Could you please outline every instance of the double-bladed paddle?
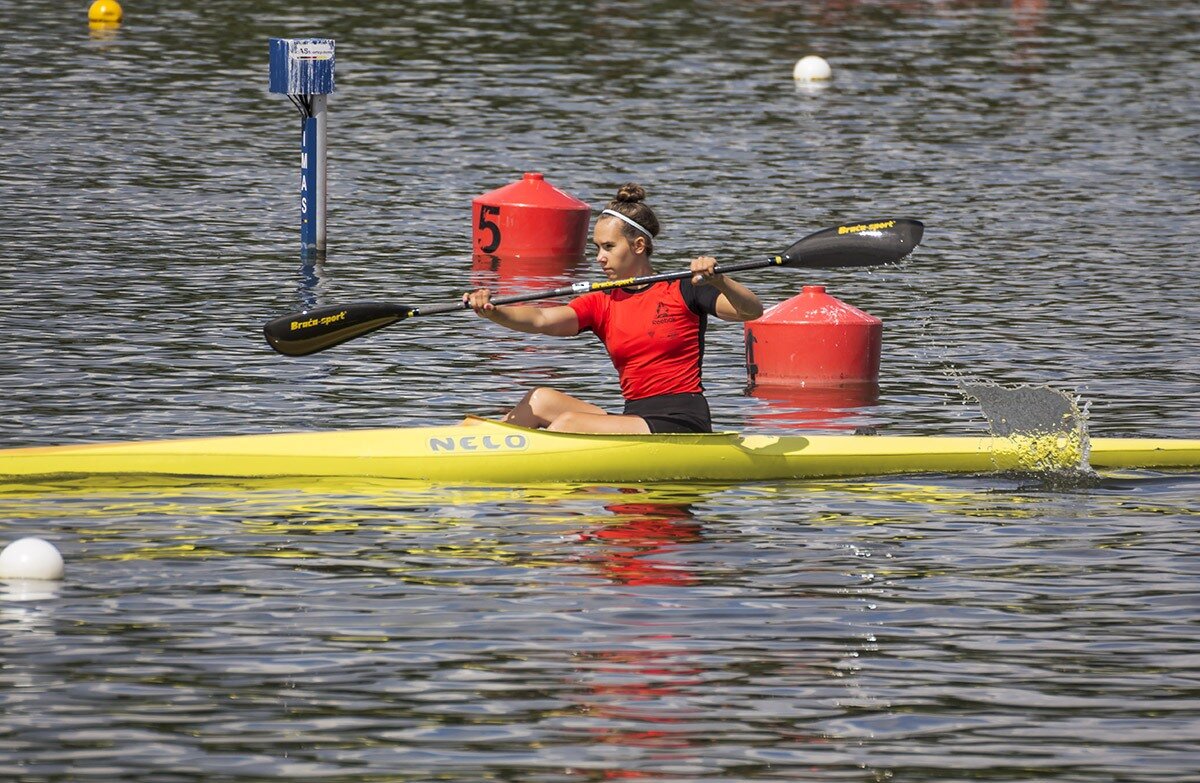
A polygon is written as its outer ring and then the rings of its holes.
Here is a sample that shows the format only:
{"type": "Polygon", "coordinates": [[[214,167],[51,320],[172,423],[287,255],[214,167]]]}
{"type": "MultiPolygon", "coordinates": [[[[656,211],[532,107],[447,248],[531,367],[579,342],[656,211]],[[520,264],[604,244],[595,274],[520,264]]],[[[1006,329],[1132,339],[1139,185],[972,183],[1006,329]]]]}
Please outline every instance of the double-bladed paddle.
{"type": "MultiPolygon", "coordinates": [[[[783,253],[768,259],[716,266],[715,272],[720,274],[766,267],[813,268],[842,268],[878,266],[896,262],[908,255],[922,239],[924,225],[913,219],[890,219],[848,224],[822,230],[798,240],[783,253]]],[[[464,300],[453,303],[428,307],[414,307],[384,302],[366,302],[318,308],[273,319],[263,326],[266,340],[277,352],[290,356],[301,356],[316,353],[408,318],[470,309],[464,300]]],[[[551,290],[495,298],[491,300],[494,305],[512,304],[687,278],[694,274],[689,270],[597,282],[579,282],[551,290]]]]}

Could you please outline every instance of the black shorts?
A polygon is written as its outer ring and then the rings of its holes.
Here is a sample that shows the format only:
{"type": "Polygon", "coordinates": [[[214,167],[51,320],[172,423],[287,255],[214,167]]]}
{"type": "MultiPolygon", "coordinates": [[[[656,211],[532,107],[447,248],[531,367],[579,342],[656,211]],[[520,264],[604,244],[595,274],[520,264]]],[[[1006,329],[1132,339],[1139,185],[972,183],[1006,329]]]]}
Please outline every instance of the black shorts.
{"type": "Polygon", "coordinates": [[[635,415],[645,419],[652,433],[703,433],[712,432],[711,416],[707,401],[702,393],[662,395],[627,401],[624,410],[624,415],[635,415]]]}

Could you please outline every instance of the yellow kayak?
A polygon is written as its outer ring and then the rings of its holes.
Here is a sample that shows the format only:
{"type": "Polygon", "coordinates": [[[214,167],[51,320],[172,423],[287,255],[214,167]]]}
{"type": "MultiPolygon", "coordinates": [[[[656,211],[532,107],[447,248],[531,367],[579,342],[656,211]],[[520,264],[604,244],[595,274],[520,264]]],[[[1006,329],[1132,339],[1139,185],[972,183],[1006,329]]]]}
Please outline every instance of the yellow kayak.
{"type": "MultiPolygon", "coordinates": [[[[266,477],[337,477],[410,479],[459,484],[526,484],[576,482],[617,483],[680,481],[743,481],[933,473],[978,473],[1005,470],[1071,469],[1081,466],[1086,445],[1057,437],[1027,438],[829,435],[739,435],[735,433],[664,435],[605,435],[553,433],[473,418],[468,423],[451,426],[330,431],[25,448],[0,450],[0,477],[67,476],[115,474],[243,478],[266,477]]],[[[1091,441],[1087,459],[1093,468],[1200,468],[1200,440],[1098,438],[1091,441]]]]}

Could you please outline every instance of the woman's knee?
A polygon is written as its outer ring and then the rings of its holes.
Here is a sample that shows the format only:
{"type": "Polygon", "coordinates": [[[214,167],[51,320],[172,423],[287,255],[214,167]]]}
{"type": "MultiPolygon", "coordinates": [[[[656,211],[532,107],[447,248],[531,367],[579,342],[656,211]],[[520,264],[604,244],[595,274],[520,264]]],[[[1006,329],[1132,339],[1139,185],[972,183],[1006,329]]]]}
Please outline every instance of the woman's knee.
{"type": "Polygon", "coordinates": [[[569,411],[561,413],[553,418],[548,424],[546,429],[553,432],[576,432],[580,431],[581,424],[579,415],[574,412],[569,411]]]}
{"type": "Polygon", "coordinates": [[[527,392],[515,406],[504,416],[504,421],[522,426],[539,428],[547,426],[562,410],[560,405],[555,404],[555,397],[561,397],[561,394],[547,387],[537,387],[527,392]]]}
{"type": "Polygon", "coordinates": [[[521,401],[539,414],[548,414],[552,416],[556,408],[560,407],[565,395],[549,387],[536,387],[528,392],[521,401]]]}

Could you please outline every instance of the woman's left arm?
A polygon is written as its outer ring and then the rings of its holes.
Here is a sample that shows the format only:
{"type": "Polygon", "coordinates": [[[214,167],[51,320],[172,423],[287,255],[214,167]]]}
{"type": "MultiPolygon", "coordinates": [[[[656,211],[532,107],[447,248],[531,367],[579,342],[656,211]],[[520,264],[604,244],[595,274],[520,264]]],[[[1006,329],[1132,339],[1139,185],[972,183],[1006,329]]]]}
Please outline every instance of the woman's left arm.
{"type": "Polygon", "coordinates": [[[747,288],[726,275],[715,273],[716,259],[711,257],[698,257],[691,262],[692,283],[696,285],[710,284],[720,292],[715,305],[717,317],[723,320],[739,322],[755,320],[763,314],[763,307],[757,296],[747,288]]]}

